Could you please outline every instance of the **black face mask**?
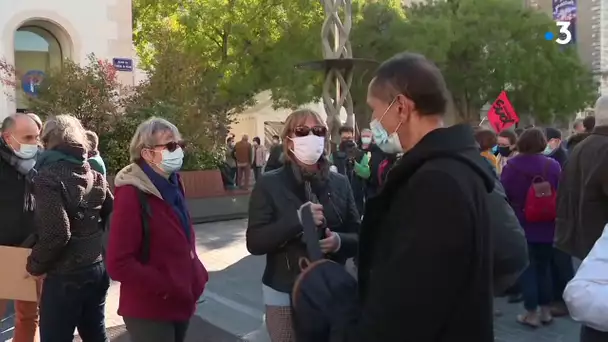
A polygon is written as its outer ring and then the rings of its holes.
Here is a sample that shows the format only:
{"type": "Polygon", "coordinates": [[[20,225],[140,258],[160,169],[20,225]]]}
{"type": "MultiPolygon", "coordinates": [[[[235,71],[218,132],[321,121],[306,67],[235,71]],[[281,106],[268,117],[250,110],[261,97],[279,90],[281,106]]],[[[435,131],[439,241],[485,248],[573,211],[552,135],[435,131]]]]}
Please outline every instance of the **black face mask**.
{"type": "Polygon", "coordinates": [[[504,157],[508,157],[512,152],[509,146],[498,146],[497,150],[500,155],[504,157]]]}

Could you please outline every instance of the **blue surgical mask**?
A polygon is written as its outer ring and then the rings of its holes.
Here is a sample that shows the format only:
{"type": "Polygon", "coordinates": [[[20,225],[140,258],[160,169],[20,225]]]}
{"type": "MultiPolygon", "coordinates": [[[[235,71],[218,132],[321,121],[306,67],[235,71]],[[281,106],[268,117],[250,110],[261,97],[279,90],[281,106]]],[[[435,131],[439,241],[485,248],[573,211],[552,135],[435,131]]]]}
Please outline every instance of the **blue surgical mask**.
{"type": "Polygon", "coordinates": [[[555,150],[550,146],[548,144],[543,152],[544,155],[549,155],[555,150]]]}
{"type": "Polygon", "coordinates": [[[20,144],[20,149],[18,150],[14,150],[15,155],[21,159],[32,159],[37,155],[39,150],[38,145],[34,144],[25,144],[20,142],[13,136],[12,138],[20,144]]]}
{"type": "Polygon", "coordinates": [[[162,150],[162,161],[159,166],[165,173],[169,174],[180,170],[182,166],[183,162],[184,154],[182,148],[178,146],[174,151],[162,150]]]}
{"type": "Polygon", "coordinates": [[[372,132],[376,145],[385,153],[392,154],[403,153],[403,149],[397,132],[401,124],[401,121],[393,133],[389,134],[387,130],[383,126],[381,122],[383,118],[395,102],[396,97],[390,104],[382,115],[380,119],[374,119],[370,124],[370,128],[372,132]]]}

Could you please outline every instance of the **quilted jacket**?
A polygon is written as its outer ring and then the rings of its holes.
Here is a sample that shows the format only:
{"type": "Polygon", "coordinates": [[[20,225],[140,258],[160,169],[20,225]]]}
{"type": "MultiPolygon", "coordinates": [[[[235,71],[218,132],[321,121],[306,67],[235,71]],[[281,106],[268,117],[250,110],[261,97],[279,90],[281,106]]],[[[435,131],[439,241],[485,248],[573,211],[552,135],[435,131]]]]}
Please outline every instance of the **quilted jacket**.
{"type": "MultiPolygon", "coordinates": [[[[257,181],[250,198],[248,227],[246,236],[248,251],[254,255],[266,255],[267,262],[262,281],[266,285],[280,292],[290,293],[296,278],[300,272],[299,259],[307,256],[306,247],[301,238],[302,228],[297,212],[301,205],[307,202],[303,183],[296,178],[291,162],[280,168],[263,174],[257,181]]],[[[325,180],[311,184],[312,190],[323,207],[327,226],[330,230],[339,234],[341,243],[340,249],[327,257],[343,265],[347,259],[355,256],[357,248],[360,219],[348,181],[344,176],[330,171],[325,180]]]]}

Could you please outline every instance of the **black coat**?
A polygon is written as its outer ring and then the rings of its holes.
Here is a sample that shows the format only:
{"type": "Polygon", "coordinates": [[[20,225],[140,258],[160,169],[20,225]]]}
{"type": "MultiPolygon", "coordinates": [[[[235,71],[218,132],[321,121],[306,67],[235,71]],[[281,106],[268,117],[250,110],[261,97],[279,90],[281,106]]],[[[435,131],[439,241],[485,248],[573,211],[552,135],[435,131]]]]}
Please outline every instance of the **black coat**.
{"type": "Polygon", "coordinates": [[[0,177],[0,215],[2,222],[0,232],[0,245],[7,246],[21,246],[31,234],[35,233],[34,216],[34,211],[25,210],[24,206],[26,193],[26,187],[31,186],[27,181],[25,176],[18,172],[16,168],[10,164],[6,159],[14,154],[4,143],[0,143],[0,177]]]}
{"type": "Polygon", "coordinates": [[[547,156],[555,160],[559,163],[561,168],[563,168],[567,159],[568,155],[566,149],[565,149],[561,146],[557,148],[550,154],[547,156]]]}
{"type": "MultiPolygon", "coordinates": [[[[267,261],[262,280],[264,284],[280,292],[290,293],[300,269],[298,265],[300,257],[307,256],[306,247],[301,238],[302,228],[297,212],[301,205],[306,202],[304,186],[294,175],[291,162],[283,167],[263,174],[256,183],[250,197],[248,226],[246,234],[246,242],[249,252],[254,255],[266,255],[267,261]]],[[[356,208],[352,192],[346,178],[342,175],[329,171],[327,178],[312,185],[313,191],[323,206],[327,227],[340,235],[341,246],[338,252],[327,257],[344,265],[347,258],[353,257],[356,253],[360,223],[360,216],[356,208]]]]}
{"type": "Polygon", "coordinates": [[[383,152],[376,144],[371,143],[366,151],[371,152],[370,164],[370,177],[367,182],[367,197],[369,198],[375,196],[378,192],[380,188],[380,175],[378,174],[380,165],[389,155],[383,152]]]}
{"type": "Polygon", "coordinates": [[[593,247],[596,241],[601,235],[608,220],[608,126],[596,126],[592,134],[578,144],[570,152],[562,171],[557,194],[557,212],[555,238],[556,247],[565,252],[580,259],[584,259],[593,247]]]}
{"type": "Polygon", "coordinates": [[[360,233],[359,268],[360,297],[362,308],[361,316],[351,330],[348,341],[435,342],[451,342],[464,341],[493,342],[492,245],[487,197],[493,187],[495,178],[488,169],[486,162],[480,154],[470,126],[459,125],[432,131],[398,161],[388,175],[386,183],[378,196],[368,201],[360,233]]]}
{"type": "Polygon", "coordinates": [[[283,145],[281,144],[275,144],[270,147],[269,156],[269,157],[266,163],[265,170],[265,171],[269,171],[277,169],[283,166],[282,156],[283,150],[283,145]]]}

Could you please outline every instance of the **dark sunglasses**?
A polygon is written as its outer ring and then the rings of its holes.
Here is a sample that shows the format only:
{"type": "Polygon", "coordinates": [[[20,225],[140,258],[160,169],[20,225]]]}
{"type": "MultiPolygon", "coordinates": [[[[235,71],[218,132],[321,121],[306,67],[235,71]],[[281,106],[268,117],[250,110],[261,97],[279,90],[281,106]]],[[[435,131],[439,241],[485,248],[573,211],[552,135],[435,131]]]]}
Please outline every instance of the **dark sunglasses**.
{"type": "Polygon", "coordinates": [[[302,137],[307,136],[312,132],[313,135],[320,137],[325,137],[327,133],[327,128],[324,126],[318,125],[320,126],[307,127],[309,126],[298,126],[294,129],[294,133],[296,137],[302,137]]]}
{"type": "Polygon", "coordinates": [[[185,149],[186,143],[183,141],[174,142],[176,141],[172,141],[165,144],[160,145],[156,145],[153,147],[157,148],[162,147],[171,152],[175,151],[178,147],[185,149]]]}

